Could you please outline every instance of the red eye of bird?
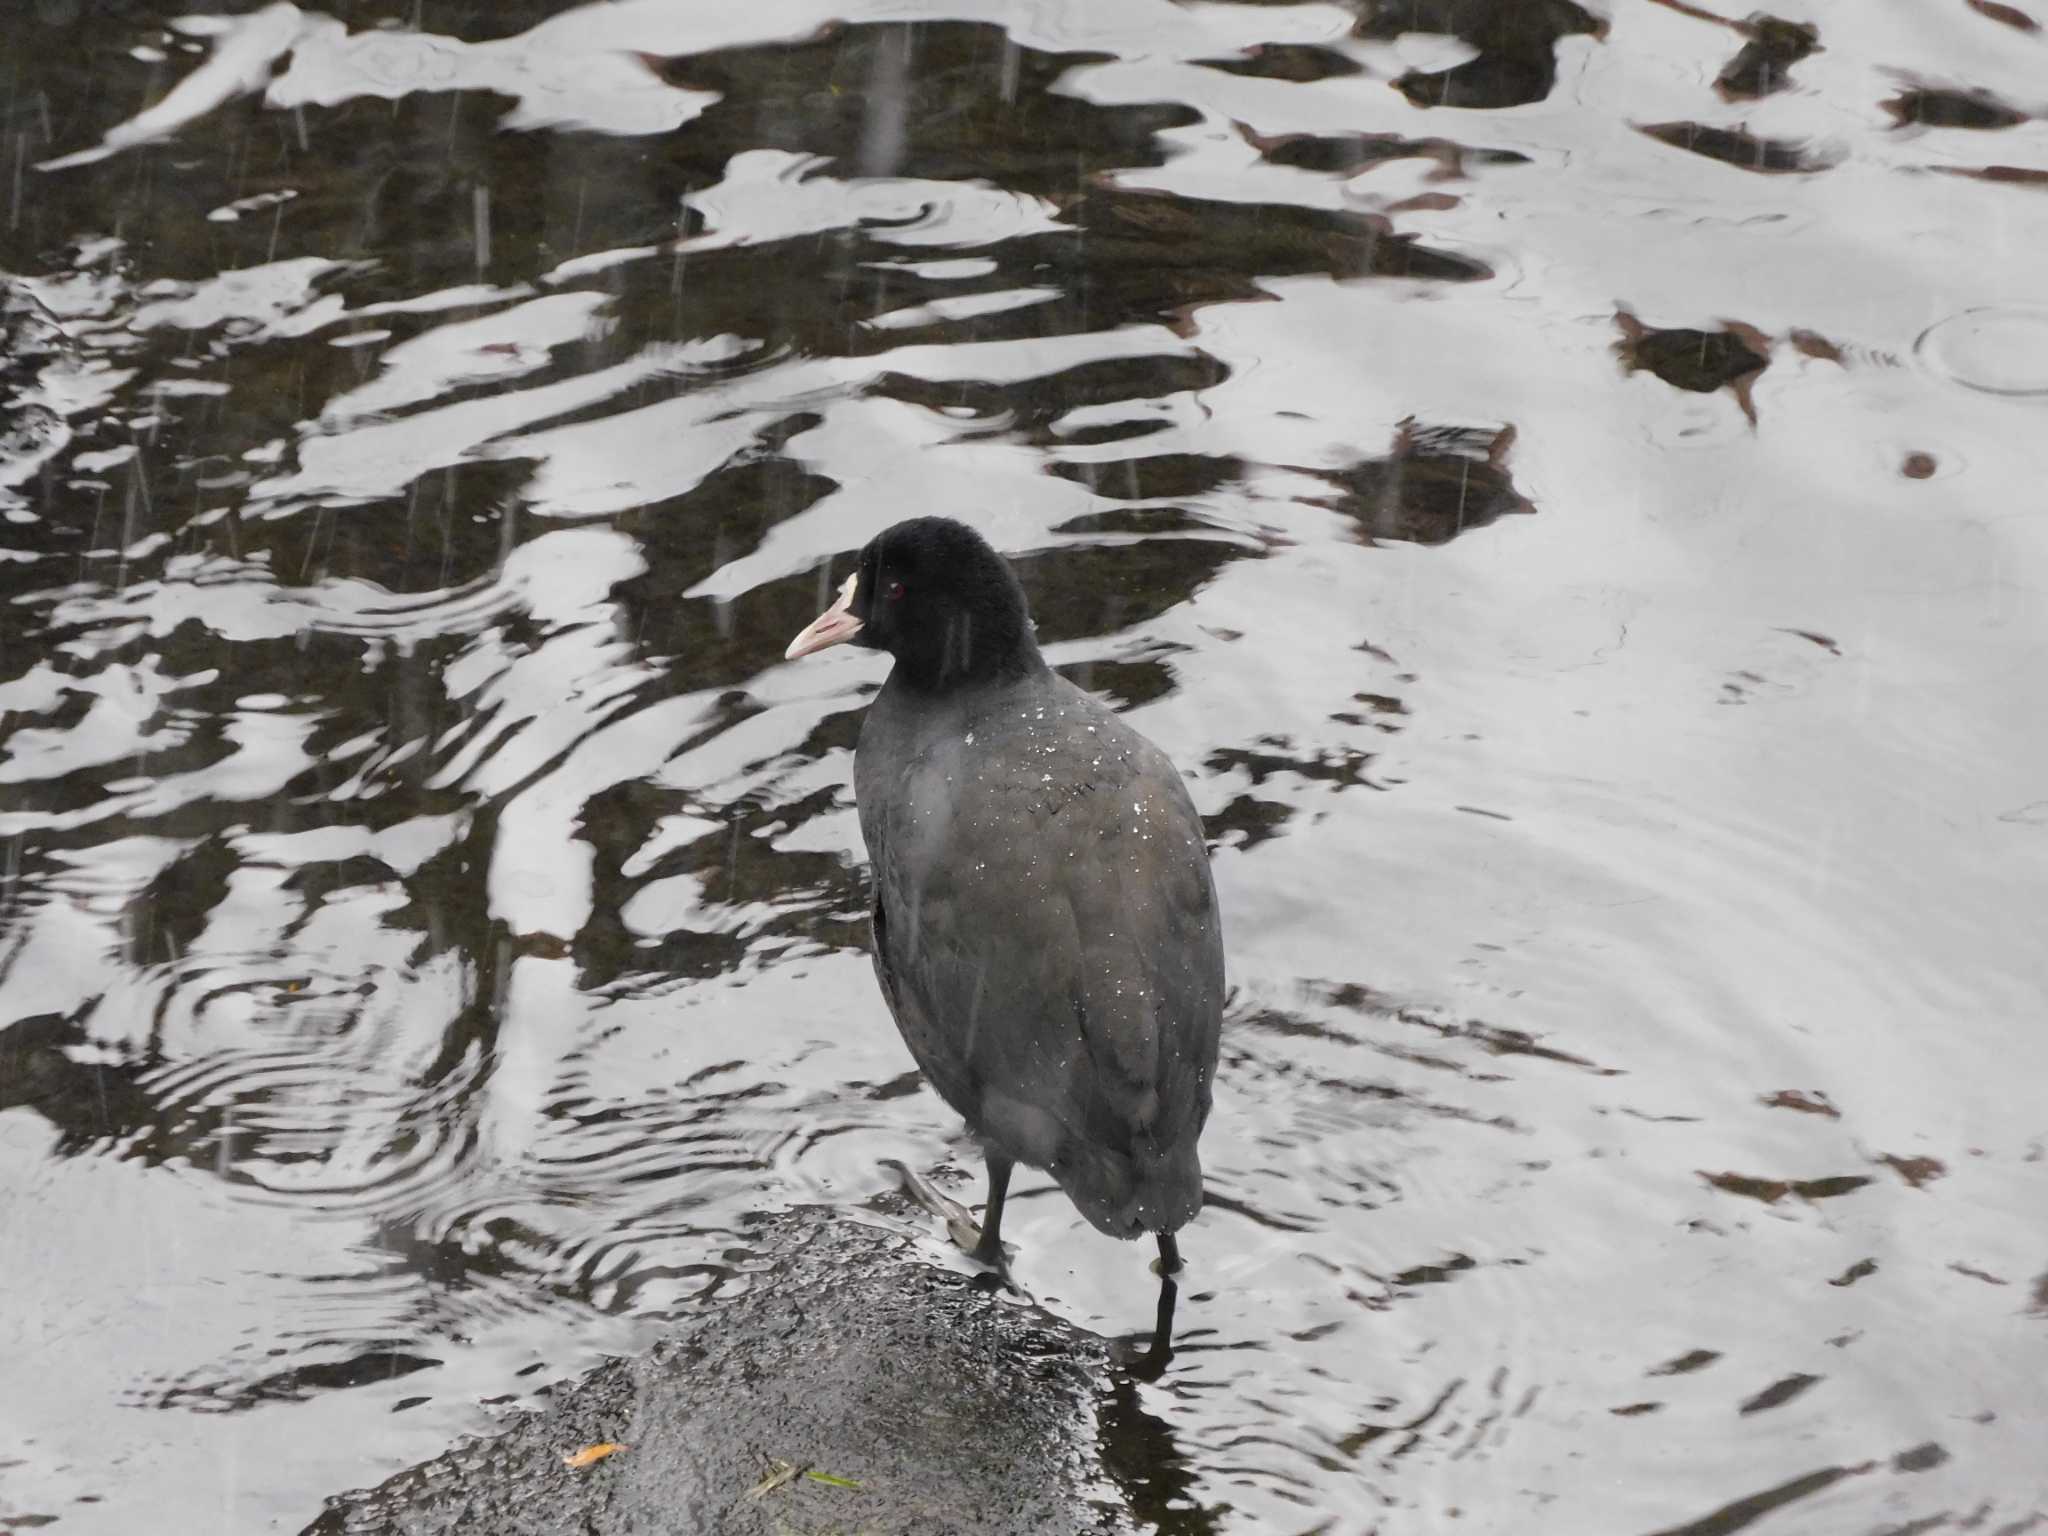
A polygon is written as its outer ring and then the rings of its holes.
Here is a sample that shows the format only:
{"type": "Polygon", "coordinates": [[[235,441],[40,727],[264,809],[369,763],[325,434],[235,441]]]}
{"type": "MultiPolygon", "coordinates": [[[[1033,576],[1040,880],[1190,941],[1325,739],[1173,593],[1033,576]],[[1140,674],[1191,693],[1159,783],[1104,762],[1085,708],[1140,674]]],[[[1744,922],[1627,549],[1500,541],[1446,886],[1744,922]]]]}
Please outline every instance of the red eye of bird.
{"type": "Polygon", "coordinates": [[[905,594],[906,589],[904,583],[899,580],[892,580],[885,586],[883,594],[885,601],[894,602],[901,600],[905,594]]]}

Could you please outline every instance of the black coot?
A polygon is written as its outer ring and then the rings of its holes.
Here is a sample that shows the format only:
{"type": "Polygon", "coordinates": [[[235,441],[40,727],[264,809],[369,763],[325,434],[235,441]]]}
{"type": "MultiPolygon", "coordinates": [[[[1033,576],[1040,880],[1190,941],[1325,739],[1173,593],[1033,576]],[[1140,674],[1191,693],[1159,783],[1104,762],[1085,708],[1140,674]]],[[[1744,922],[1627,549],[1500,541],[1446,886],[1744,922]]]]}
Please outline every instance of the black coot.
{"type": "Polygon", "coordinates": [[[1021,587],[1006,561],[969,527],[947,518],[899,522],[866,546],[837,603],[790,643],[791,658],[844,641],[890,652],[895,664],[862,723],[855,768],[858,811],[874,877],[873,960],[882,991],[921,1071],[985,1145],[990,1198],[975,1257],[1001,1265],[1000,1223],[1009,1174],[1017,1161],[1048,1170],[1094,1227],[1119,1239],[1157,1233],[1163,1273],[1180,1267],[1174,1234],[1203,1203],[1197,1141],[1210,1108],[1223,996],[1222,932],[1199,819],[1180,776],[1164,754],[1095,699],[1051,671],[1039,653],[1021,587]]]}

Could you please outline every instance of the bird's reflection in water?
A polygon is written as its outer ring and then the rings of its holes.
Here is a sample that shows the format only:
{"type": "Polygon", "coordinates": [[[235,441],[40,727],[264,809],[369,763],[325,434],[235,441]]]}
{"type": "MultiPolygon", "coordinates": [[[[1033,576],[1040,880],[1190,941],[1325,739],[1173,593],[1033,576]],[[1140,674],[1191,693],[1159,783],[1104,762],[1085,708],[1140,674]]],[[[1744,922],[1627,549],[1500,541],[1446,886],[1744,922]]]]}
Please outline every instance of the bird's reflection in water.
{"type": "MultiPolygon", "coordinates": [[[[1098,1441],[1103,1467],[1125,1496],[1128,1509],[1153,1529],[1171,1536],[1207,1536],[1216,1529],[1214,1512],[1203,1508],[1193,1497],[1194,1473],[1169,1424],[1141,1402],[1140,1387],[1159,1381],[1173,1357],[1172,1341],[1179,1291],[1173,1271],[1155,1268],[1159,1281],[1153,1330],[1119,1339],[1112,1344],[1110,1370],[1098,1399],[1098,1441]]],[[[887,1162],[906,1195],[945,1221],[961,1247],[963,1233],[972,1229],[971,1215],[928,1182],[895,1160],[887,1162]]],[[[968,1280],[972,1289],[991,1295],[1002,1290],[1027,1296],[1005,1267],[988,1267],[968,1280]]]]}
{"type": "Polygon", "coordinates": [[[1172,1357],[1172,1330],[1179,1289],[1170,1271],[1162,1271],[1153,1332],[1147,1340],[1140,1336],[1124,1341],[1118,1348],[1119,1362],[1124,1373],[1136,1381],[1151,1382],[1159,1379],[1172,1357]]]}
{"type": "Polygon", "coordinates": [[[1160,1276],[1155,1326],[1148,1340],[1142,1335],[1125,1341],[1098,1404],[1098,1445],[1103,1467],[1121,1491],[1129,1511],[1148,1527],[1168,1536],[1208,1536],[1216,1530],[1216,1513],[1201,1506],[1194,1494],[1195,1474],[1167,1421],[1146,1407],[1141,1399],[1141,1385],[1158,1380],[1172,1356],[1171,1341],[1178,1288],[1171,1275],[1160,1276]]]}

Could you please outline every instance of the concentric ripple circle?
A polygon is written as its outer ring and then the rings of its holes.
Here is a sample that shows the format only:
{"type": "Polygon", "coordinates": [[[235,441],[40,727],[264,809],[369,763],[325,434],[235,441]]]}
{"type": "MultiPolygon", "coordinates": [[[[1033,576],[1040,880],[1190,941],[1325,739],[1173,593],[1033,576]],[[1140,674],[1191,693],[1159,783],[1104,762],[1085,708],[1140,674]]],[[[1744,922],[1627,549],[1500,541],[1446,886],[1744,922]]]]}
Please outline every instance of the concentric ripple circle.
{"type": "Polygon", "coordinates": [[[2011,396],[2048,394],[2048,305],[2000,305],[1968,309],[1928,327],[1916,340],[1915,350],[1938,371],[1964,386],[1986,393],[2011,396]]]}

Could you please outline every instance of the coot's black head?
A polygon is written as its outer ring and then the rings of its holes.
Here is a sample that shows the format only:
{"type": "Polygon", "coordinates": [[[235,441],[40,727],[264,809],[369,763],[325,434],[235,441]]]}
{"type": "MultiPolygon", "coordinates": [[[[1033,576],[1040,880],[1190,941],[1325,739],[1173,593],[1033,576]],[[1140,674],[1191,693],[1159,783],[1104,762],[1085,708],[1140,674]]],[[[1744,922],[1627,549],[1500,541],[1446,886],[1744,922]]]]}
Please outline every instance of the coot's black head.
{"type": "Polygon", "coordinates": [[[899,523],[881,533],[861,551],[855,573],[842,588],[840,601],[794,639],[786,654],[792,658],[844,641],[890,652],[905,683],[928,692],[1017,676],[1042,668],[1024,595],[1011,567],[977,532],[956,520],[930,516],[899,523]]]}

